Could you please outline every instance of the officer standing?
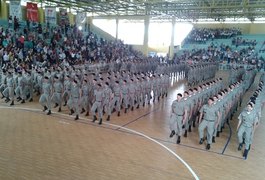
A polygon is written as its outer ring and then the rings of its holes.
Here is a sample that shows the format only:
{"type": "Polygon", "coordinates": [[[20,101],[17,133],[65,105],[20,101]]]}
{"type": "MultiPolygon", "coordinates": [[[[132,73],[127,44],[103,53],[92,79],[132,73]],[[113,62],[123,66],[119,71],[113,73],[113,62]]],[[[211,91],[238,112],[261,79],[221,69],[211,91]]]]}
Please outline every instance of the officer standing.
{"type": "Polygon", "coordinates": [[[170,128],[171,132],[170,137],[171,139],[175,134],[178,136],[176,144],[177,143],[178,145],[181,141],[182,129],[182,125],[185,124],[186,119],[187,115],[187,109],[183,100],[182,99],[182,94],[178,93],[180,94],[177,94],[177,100],[174,100],[172,104],[172,111],[170,119],[170,128]]]}
{"type": "Polygon", "coordinates": [[[61,112],[62,101],[63,85],[58,76],[54,76],[54,82],[53,86],[54,86],[53,88],[54,90],[51,100],[54,104],[55,103],[54,109],[55,108],[59,106],[58,112],[61,112]]]}
{"type": "Polygon", "coordinates": [[[7,80],[6,78],[7,86],[3,93],[6,98],[6,103],[10,101],[11,99],[11,103],[10,106],[14,105],[14,88],[15,84],[14,80],[11,69],[9,72],[8,70],[7,80]]]}
{"type": "Polygon", "coordinates": [[[208,104],[203,105],[201,109],[200,108],[199,125],[199,134],[200,140],[199,144],[202,144],[204,140],[204,131],[206,127],[207,129],[207,144],[206,149],[209,150],[212,142],[213,133],[215,128],[215,123],[218,117],[218,114],[217,114],[214,106],[213,105],[214,101],[213,98],[209,98],[208,103],[208,104]],[[202,119],[203,117],[203,121],[202,119]]]}
{"type": "Polygon", "coordinates": [[[112,112],[114,110],[114,106],[115,106],[115,110],[118,111],[118,116],[120,116],[121,104],[122,97],[122,93],[119,83],[119,81],[116,81],[114,86],[113,89],[114,97],[111,102],[111,108],[112,112]]]}
{"type": "Polygon", "coordinates": [[[102,124],[103,109],[103,105],[104,101],[103,103],[105,97],[104,96],[104,90],[103,92],[101,84],[98,83],[97,85],[97,89],[95,89],[94,94],[95,100],[93,104],[91,109],[93,116],[93,121],[94,123],[97,119],[96,114],[96,109],[99,115],[99,124],[102,124]]]}
{"type": "Polygon", "coordinates": [[[242,149],[243,143],[243,135],[245,132],[245,149],[243,155],[244,159],[247,159],[248,151],[249,153],[251,135],[255,125],[256,114],[253,110],[253,105],[252,103],[248,103],[247,108],[240,113],[239,118],[238,116],[239,122],[237,128],[237,132],[239,143],[238,149],[239,151],[242,149]]]}
{"type": "Polygon", "coordinates": [[[40,104],[44,107],[43,111],[49,110],[48,111],[47,115],[49,115],[51,114],[51,101],[52,87],[48,76],[45,76],[43,82],[42,91],[42,95],[41,95],[39,100],[40,104]]]}
{"type": "Polygon", "coordinates": [[[80,110],[79,110],[81,95],[81,90],[78,84],[78,82],[75,78],[75,80],[73,80],[70,93],[70,98],[68,102],[67,103],[68,107],[69,107],[71,111],[70,115],[75,114],[75,119],[73,120],[78,120],[79,118],[80,110]]]}

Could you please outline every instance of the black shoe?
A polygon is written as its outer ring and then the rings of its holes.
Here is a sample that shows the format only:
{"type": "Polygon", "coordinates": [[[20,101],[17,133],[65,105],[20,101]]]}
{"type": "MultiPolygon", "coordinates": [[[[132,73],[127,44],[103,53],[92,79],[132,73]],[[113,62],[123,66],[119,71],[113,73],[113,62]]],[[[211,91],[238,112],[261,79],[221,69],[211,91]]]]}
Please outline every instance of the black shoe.
{"type": "Polygon", "coordinates": [[[215,137],[212,137],[212,142],[215,143],[215,137]]]}
{"type": "Polygon", "coordinates": [[[82,108],[82,111],[79,113],[83,114],[85,111],[86,110],[82,108]]]}
{"type": "Polygon", "coordinates": [[[169,137],[171,138],[175,135],[175,131],[173,131],[175,130],[171,131],[171,133],[169,137]]]}
{"type": "Polygon", "coordinates": [[[207,144],[206,149],[206,150],[210,150],[210,144],[207,144]]]}
{"type": "Polygon", "coordinates": [[[145,103],[143,103],[143,107],[145,107],[145,103]]]}
{"type": "Polygon", "coordinates": [[[66,101],[63,106],[66,106],[67,105],[67,101],[66,101]]]}
{"type": "Polygon", "coordinates": [[[21,102],[21,104],[24,104],[25,102],[24,98],[21,102]]]}
{"type": "Polygon", "coordinates": [[[6,98],[5,102],[7,103],[11,100],[9,98],[6,98]]]}
{"type": "Polygon", "coordinates": [[[202,139],[200,139],[199,144],[203,144],[204,140],[202,139]]]}
{"type": "Polygon", "coordinates": [[[58,112],[61,112],[61,106],[58,110],[58,112]]]}
{"type": "Polygon", "coordinates": [[[181,140],[181,137],[179,135],[176,143],[179,144],[180,144],[181,140]]]}
{"type": "Polygon", "coordinates": [[[110,121],[110,117],[109,114],[106,120],[106,121],[110,121]]]}
{"type": "Polygon", "coordinates": [[[120,111],[118,111],[118,116],[120,116],[120,111]]]}
{"type": "Polygon", "coordinates": [[[78,120],[79,118],[79,116],[77,114],[74,120],[78,120]]]}
{"type": "Polygon", "coordinates": [[[182,128],[183,130],[185,127],[185,125],[183,125],[182,128]]]}
{"type": "Polygon", "coordinates": [[[245,149],[243,154],[244,160],[246,160],[248,155],[249,150],[245,149]]]}
{"type": "Polygon", "coordinates": [[[29,101],[29,102],[33,102],[33,101],[32,97],[29,101]]]}
{"type": "Polygon", "coordinates": [[[69,116],[70,114],[71,116],[74,112],[73,108],[72,110],[71,108],[69,116]]]}
{"type": "Polygon", "coordinates": [[[98,124],[101,125],[102,123],[102,118],[101,118],[98,124]]]}
{"type": "Polygon", "coordinates": [[[185,130],[184,137],[187,137],[187,130],[185,130]]]}
{"type": "Polygon", "coordinates": [[[43,112],[45,112],[48,108],[45,106],[44,107],[43,112]]]}
{"type": "Polygon", "coordinates": [[[220,131],[217,132],[217,137],[221,136],[220,135],[220,131]]]}
{"type": "Polygon", "coordinates": [[[85,116],[89,116],[89,112],[88,111],[85,115],[85,116]]]}
{"type": "Polygon", "coordinates": [[[97,119],[97,118],[94,114],[93,119],[92,123],[93,121],[94,123],[97,119]]]}
{"type": "Polygon", "coordinates": [[[196,125],[196,122],[194,120],[193,122],[193,126],[195,129],[196,125]]]}
{"type": "Polygon", "coordinates": [[[125,108],[125,113],[127,113],[127,108],[125,108]]]}
{"type": "Polygon", "coordinates": [[[19,96],[17,99],[17,103],[18,102],[22,100],[19,96]]]}
{"type": "Polygon", "coordinates": [[[54,108],[57,108],[58,106],[58,104],[56,102],[54,108]]]}
{"type": "Polygon", "coordinates": [[[139,109],[139,105],[135,108],[139,109]]]}
{"type": "Polygon", "coordinates": [[[51,113],[51,110],[49,110],[47,114],[48,115],[52,114],[51,113]]]}
{"type": "Polygon", "coordinates": [[[14,101],[12,101],[10,105],[11,106],[15,105],[14,104],[14,101]]]}
{"type": "Polygon", "coordinates": [[[133,105],[131,108],[131,111],[135,110],[134,109],[133,105]]]}
{"type": "Polygon", "coordinates": [[[242,148],[243,144],[241,142],[238,147],[238,151],[240,151],[242,148]]]}
{"type": "Polygon", "coordinates": [[[188,131],[191,132],[191,126],[190,124],[189,129],[188,131]]]}

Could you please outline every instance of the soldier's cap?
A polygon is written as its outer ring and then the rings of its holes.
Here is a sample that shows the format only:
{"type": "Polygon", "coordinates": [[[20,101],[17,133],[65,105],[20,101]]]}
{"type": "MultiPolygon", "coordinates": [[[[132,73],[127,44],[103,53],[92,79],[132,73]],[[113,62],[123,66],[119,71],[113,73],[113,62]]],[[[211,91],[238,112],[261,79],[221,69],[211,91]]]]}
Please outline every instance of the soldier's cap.
{"type": "Polygon", "coordinates": [[[191,90],[190,88],[189,91],[193,92],[192,88],[191,90]]]}
{"type": "Polygon", "coordinates": [[[222,96],[222,93],[220,92],[219,91],[218,95],[222,96]]]}
{"type": "Polygon", "coordinates": [[[132,82],[135,80],[131,79],[132,82]]]}
{"type": "Polygon", "coordinates": [[[22,71],[18,71],[19,74],[22,74],[22,71]]]}
{"type": "Polygon", "coordinates": [[[49,79],[49,77],[48,76],[44,76],[44,79],[49,79]]]}
{"type": "Polygon", "coordinates": [[[94,76],[97,74],[93,73],[91,74],[94,76]]]}
{"type": "Polygon", "coordinates": [[[208,83],[207,81],[206,85],[210,85],[209,81],[208,83]]]}
{"type": "Polygon", "coordinates": [[[85,73],[84,72],[84,76],[87,76],[89,74],[85,73]]]}
{"type": "Polygon", "coordinates": [[[75,79],[72,81],[75,83],[77,83],[77,80],[75,79]]]}
{"type": "Polygon", "coordinates": [[[85,82],[88,82],[87,79],[82,80],[85,82]]]}
{"type": "Polygon", "coordinates": [[[189,94],[188,91],[184,91],[184,94],[189,94]]]}
{"type": "Polygon", "coordinates": [[[124,80],[125,83],[128,81],[124,80]]]}
{"type": "Polygon", "coordinates": [[[70,78],[70,76],[68,75],[65,77],[70,78]]]}
{"type": "Polygon", "coordinates": [[[119,83],[119,81],[115,81],[115,83],[119,83]]]}
{"type": "Polygon", "coordinates": [[[109,83],[107,82],[104,83],[108,86],[109,86],[109,83]]]}
{"type": "Polygon", "coordinates": [[[97,79],[92,79],[95,81],[97,81],[97,79]]]}
{"type": "Polygon", "coordinates": [[[59,79],[59,77],[58,76],[54,76],[55,79],[59,79]]]}
{"type": "Polygon", "coordinates": [[[106,78],[110,80],[112,78],[108,77],[106,78]]]}
{"type": "Polygon", "coordinates": [[[101,78],[99,79],[102,81],[105,79],[101,78]]]}
{"type": "Polygon", "coordinates": [[[100,83],[96,84],[100,87],[102,87],[102,85],[100,83]]]}
{"type": "Polygon", "coordinates": [[[196,88],[193,89],[196,91],[198,91],[198,89],[196,88]]]}
{"type": "Polygon", "coordinates": [[[183,94],[179,93],[176,95],[182,97],[182,95],[183,94]]]}

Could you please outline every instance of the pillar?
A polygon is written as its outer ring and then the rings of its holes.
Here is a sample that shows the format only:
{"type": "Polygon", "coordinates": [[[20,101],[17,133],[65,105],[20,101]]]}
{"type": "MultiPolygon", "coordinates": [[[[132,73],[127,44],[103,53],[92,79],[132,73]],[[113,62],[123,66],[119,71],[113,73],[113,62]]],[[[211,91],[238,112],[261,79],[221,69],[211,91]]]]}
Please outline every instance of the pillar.
{"type": "Polygon", "coordinates": [[[116,18],[116,41],[118,38],[119,29],[118,31],[119,24],[119,20],[120,19],[116,18]]]}
{"type": "Polygon", "coordinates": [[[45,19],[44,18],[44,10],[41,6],[39,9],[38,7],[38,11],[39,21],[40,23],[44,23],[45,19]]]}
{"type": "Polygon", "coordinates": [[[3,19],[7,20],[8,18],[8,10],[7,7],[8,9],[7,5],[6,0],[1,0],[1,19],[3,19]]]}
{"type": "Polygon", "coordinates": [[[170,46],[169,50],[170,50],[169,54],[169,58],[172,59],[174,55],[174,46],[175,32],[175,24],[176,20],[174,16],[172,19],[172,26],[171,41],[170,46]]]}
{"type": "Polygon", "coordinates": [[[144,36],[143,47],[144,55],[148,56],[148,45],[149,27],[150,19],[149,15],[146,15],[144,21],[144,36]]]}

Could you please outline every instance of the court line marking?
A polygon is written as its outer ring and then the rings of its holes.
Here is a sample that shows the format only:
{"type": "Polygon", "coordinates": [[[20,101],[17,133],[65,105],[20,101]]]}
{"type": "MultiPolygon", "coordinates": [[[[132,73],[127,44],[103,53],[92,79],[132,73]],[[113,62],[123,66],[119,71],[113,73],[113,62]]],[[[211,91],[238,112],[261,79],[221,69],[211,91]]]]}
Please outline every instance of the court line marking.
{"type": "MultiPolygon", "coordinates": [[[[130,121],[127,123],[123,125],[120,126],[123,127],[124,127],[142,118],[152,113],[153,112],[157,111],[159,108],[158,106],[157,108],[156,108],[153,110],[149,112],[148,112],[141,116],[131,121],[130,121]]],[[[115,130],[119,130],[121,128],[119,127],[115,130]]]]}
{"type": "Polygon", "coordinates": [[[223,155],[225,151],[228,146],[228,145],[230,142],[232,135],[232,129],[230,123],[227,122],[229,129],[230,133],[229,131],[229,136],[225,145],[223,149],[222,153],[223,155]]]}
{"type": "MultiPolygon", "coordinates": [[[[171,154],[177,158],[190,172],[196,180],[199,180],[199,177],[197,175],[189,165],[178,155],[170,149],[161,143],[154,139],[142,133],[128,128],[113,124],[105,122],[102,124],[106,124],[117,128],[123,129],[130,132],[134,133],[147,139],[157,144],[166,150],[171,154]]],[[[39,112],[42,110],[38,109],[24,108],[16,107],[0,106],[1,109],[17,109],[31,111],[39,112]]],[[[51,112],[54,114],[66,116],[70,117],[67,115],[55,112],[51,112]]],[[[86,118],[81,118],[83,117],[79,118],[84,120],[86,118]]]]}
{"type": "MultiPolygon", "coordinates": [[[[60,118],[60,116],[64,116],[64,120],[68,120],[72,122],[85,124],[105,129],[107,129],[120,132],[129,134],[134,135],[141,136],[137,134],[123,130],[110,128],[111,127],[100,126],[96,123],[90,122],[92,119],[80,117],[78,121],[73,121],[73,118],[75,118],[75,116],[64,114],[62,113],[52,112],[53,115],[56,115],[52,117],[60,118]],[[91,120],[90,121],[86,121],[89,120],[91,120]],[[79,121],[82,120],[84,121],[79,121]]],[[[176,146],[180,146],[189,148],[194,149],[199,151],[203,151],[216,154],[225,156],[238,159],[243,159],[243,158],[236,156],[227,154],[223,154],[219,152],[209,150],[209,151],[204,149],[191,146],[183,144],[179,144],[176,146]]],[[[41,114],[45,115],[45,113],[40,109],[34,109],[28,108],[16,107],[17,110],[24,110],[30,112],[38,112],[36,113],[41,114]]],[[[176,145],[175,143],[167,140],[165,140],[149,136],[152,138],[158,141],[162,142],[176,145]]],[[[2,104],[1,106],[0,104],[0,109],[9,108],[7,109],[11,109],[15,108],[7,105],[6,106],[2,104]]],[[[106,124],[104,121],[103,124],[106,124]]],[[[115,125],[114,123],[113,125],[115,125]]],[[[118,124],[117,126],[119,126],[118,124]]]]}

